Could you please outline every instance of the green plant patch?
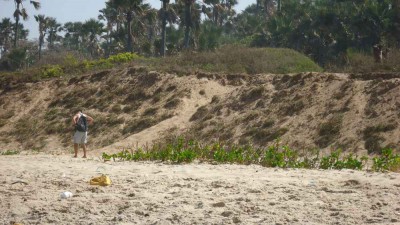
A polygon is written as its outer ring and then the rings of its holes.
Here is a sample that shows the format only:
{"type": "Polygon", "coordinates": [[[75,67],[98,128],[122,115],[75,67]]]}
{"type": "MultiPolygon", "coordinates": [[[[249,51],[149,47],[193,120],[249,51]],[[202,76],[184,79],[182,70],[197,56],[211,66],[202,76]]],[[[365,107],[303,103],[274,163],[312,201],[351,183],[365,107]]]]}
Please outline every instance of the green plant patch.
{"type": "Polygon", "coordinates": [[[41,71],[40,77],[43,78],[48,78],[59,77],[63,75],[64,75],[64,71],[62,67],[58,65],[49,65],[42,68],[41,71]]]}
{"type": "Polygon", "coordinates": [[[7,150],[5,151],[0,153],[0,155],[15,155],[20,154],[20,152],[16,150],[7,150]]]}
{"type": "Polygon", "coordinates": [[[373,163],[372,170],[375,171],[379,171],[383,172],[390,171],[394,171],[398,172],[400,169],[400,155],[394,153],[393,149],[383,149],[380,156],[377,156],[373,158],[373,163]]]}
{"type": "MultiPolygon", "coordinates": [[[[256,164],[268,167],[291,168],[324,169],[334,169],[338,170],[345,169],[362,170],[370,159],[366,156],[360,157],[354,154],[343,154],[341,149],[332,151],[329,155],[321,156],[319,150],[306,150],[300,151],[293,149],[286,145],[282,145],[278,139],[270,146],[265,148],[257,147],[250,145],[228,145],[218,142],[207,144],[203,144],[191,139],[187,140],[181,137],[170,140],[164,143],[160,143],[145,149],[127,150],[114,154],[102,153],[103,160],[132,160],[136,161],[151,160],[176,163],[189,163],[195,160],[220,163],[251,164],[256,164]]],[[[380,172],[389,171],[398,171],[400,168],[400,156],[394,153],[392,149],[383,149],[380,156],[373,157],[373,162],[372,171],[380,172]]]]}

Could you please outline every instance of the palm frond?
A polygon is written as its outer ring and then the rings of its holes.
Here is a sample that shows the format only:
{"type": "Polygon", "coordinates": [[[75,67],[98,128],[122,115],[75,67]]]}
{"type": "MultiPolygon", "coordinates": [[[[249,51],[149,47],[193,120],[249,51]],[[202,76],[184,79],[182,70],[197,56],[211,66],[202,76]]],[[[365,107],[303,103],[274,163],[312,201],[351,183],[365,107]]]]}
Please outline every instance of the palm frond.
{"type": "Polygon", "coordinates": [[[22,15],[23,20],[27,20],[28,19],[28,15],[26,9],[24,8],[23,7],[20,13],[21,17],[22,15]]]}
{"type": "Polygon", "coordinates": [[[20,10],[18,9],[17,8],[14,12],[13,17],[15,18],[19,18],[21,14],[20,10]]]}
{"type": "Polygon", "coordinates": [[[40,7],[40,2],[38,1],[31,0],[30,2],[34,7],[35,9],[39,9],[40,7]]]}

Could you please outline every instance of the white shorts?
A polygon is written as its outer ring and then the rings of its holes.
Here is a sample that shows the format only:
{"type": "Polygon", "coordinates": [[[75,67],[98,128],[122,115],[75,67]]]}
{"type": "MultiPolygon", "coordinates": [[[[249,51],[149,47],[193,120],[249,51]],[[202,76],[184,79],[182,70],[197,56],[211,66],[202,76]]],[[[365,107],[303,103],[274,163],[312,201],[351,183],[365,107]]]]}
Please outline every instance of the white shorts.
{"type": "Polygon", "coordinates": [[[85,144],[87,143],[88,135],[87,137],[87,132],[76,131],[73,137],[73,140],[75,144],[85,144]]]}

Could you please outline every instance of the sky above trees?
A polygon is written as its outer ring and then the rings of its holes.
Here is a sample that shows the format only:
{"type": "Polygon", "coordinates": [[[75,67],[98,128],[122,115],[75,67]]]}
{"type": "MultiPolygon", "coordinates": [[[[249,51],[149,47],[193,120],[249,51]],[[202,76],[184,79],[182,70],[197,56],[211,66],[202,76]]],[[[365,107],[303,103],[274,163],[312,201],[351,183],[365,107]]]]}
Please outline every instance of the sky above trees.
{"type": "MultiPolygon", "coordinates": [[[[29,29],[29,39],[35,39],[39,38],[38,25],[33,16],[34,15],[43,14],[50,17],[55,17],[59,23],[82,21],[82,22],[91,18],[97,18],[99,14],[99,10],[105,7],[106,0],[41,0],[41,7],[39,10],[35,10],[28,0],[24,5],[27,9],[30,16],[29,21],[21,21],[24,25],[26,29],[29,29]]],[[[7,17],[14,20],[13,15],[15,9],[14,0],[0,0],[0,19],[7,17]]],[[[237,12],[244,10],[247,6],[256,2],[256,0],[239,0],[238,4],[235,8],[237,12]]],[[[161,0],[146,0],[143,2],[151,4],[155,8],[160,8],[161,4],[161,0]]]]}

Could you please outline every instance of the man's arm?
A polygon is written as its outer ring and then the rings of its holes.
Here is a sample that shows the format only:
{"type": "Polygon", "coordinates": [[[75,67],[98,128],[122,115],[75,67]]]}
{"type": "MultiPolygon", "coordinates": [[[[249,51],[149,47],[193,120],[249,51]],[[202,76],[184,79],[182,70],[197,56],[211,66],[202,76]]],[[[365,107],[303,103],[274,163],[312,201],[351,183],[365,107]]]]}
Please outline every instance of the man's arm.
{"type": "Polygon", "coordinates": [[[87,115],[86,116],[89,124],[93,124],[94,120],[93,118],[87,115]]]}
{"type": "Polygon", "coordinates": [[[77,113],[73,118],[72,121],[73,125],[75,125],[77,123],[79,116],[77,113]]]}

